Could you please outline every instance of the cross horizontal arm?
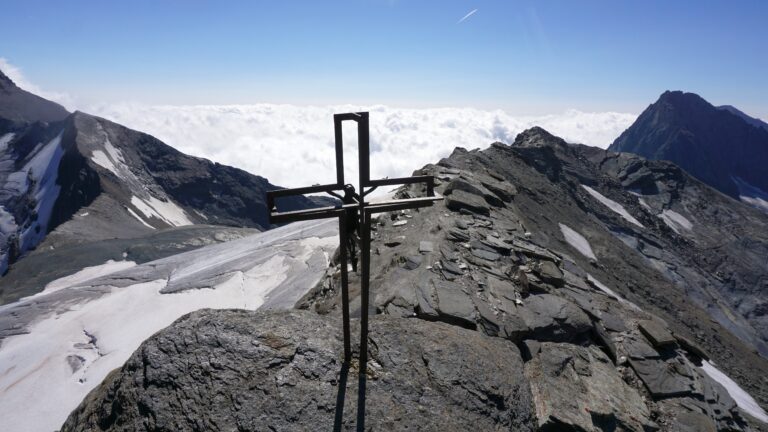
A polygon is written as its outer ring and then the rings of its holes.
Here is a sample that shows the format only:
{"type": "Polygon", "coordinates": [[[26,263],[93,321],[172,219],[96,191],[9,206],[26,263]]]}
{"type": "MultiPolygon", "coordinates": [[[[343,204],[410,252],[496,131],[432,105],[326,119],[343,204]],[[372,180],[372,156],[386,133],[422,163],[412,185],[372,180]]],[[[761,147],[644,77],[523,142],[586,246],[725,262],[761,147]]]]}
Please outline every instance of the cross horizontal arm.
{"type": "Polygon", "coordinates": [[[325,207],[285,212],[270,212],[269,217],[270,223],[280,223],[330,218],[333,217],[337,217],[342,213],[348,210],[358,209],[358,204],[348,204],[331,207],[325,207]]]}
{"type": "Polygon", "coordinates": [[[365,196],[379,186],[394,185],[400,185],[420,183],[426,183],[427,187],[427,196],[434,196],[434,177],[428,175],[426,176],[416,176],[396,178],[391,178],[374,180],[370,180],[365,186],[372,186],[372,189],[364,193],[365,196]]]}
{"type": "Polygon", "coordinates": [[[438,194],[438,196],[413,198],[407,199],[384,201],[370,204],[365,209],[371,214],[393,211],[397,210],[408,209],[432,206],[433,202],[440,201],[444,198],[438,194]]]}

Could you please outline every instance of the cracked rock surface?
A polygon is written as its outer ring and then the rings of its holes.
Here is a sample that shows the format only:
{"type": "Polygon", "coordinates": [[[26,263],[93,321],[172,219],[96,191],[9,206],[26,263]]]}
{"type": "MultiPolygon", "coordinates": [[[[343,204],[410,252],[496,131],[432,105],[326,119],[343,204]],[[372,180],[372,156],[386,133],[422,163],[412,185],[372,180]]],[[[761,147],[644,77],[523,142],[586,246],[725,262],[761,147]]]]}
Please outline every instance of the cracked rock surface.
{"type": "MultiPolygon", "coordinates": [[[[355,360],[345,383],[341,371],[342,344],[336,321],[307,311],[273,312],[253,312],[230,310],[202,310],[185,316],[144,343],[121,369],[111,374],[67,420],[61,431],[91,431],[268,430],[333,430],[340,389],[345,392],[340,423],[342,430],[354,430],[357,399],[357,372],[355,360]]],[[[531,394],[523,374],[523,363],[516,345],[502,339],[485,337],[480,333],[441,323],[377,316],[371,321],[370,356],[368,365],[366,422],[375,429],[440,431],[451,430],[534,430],[535,424],[531,394]]]]}

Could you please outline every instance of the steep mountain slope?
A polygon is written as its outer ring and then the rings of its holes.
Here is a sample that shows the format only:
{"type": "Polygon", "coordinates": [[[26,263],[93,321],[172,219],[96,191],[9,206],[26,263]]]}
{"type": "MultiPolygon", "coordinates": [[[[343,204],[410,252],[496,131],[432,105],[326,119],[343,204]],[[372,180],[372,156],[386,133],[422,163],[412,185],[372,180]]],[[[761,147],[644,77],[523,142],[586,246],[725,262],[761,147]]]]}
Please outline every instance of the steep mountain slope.
{"type": "Polygon", "coordinates": [[[768,136],[768,129],[757,126],[746,121],[742,113],[726,108],[716,108],[696,94],[677,91],[667,91],[641,114],[633,125],[618,137],[610,147],[610,151],[634,153],[651,159],[672,161],[700,180],[732,197],[756,198],[755,191],[768,191],[768,136]]]}
{"type": "MultiPolygon", "coordinates": [[[[372,237],[371,329],[367,384],[368,428],[437,430],[446,425],[467,429],[458,419],[484,413],[474,423],[482,430],[599,431],[763,431],[768,420],[768,361],[757,352],[766,353],[760,306],[746,313],[755,303],[765,304],[767,216],[706,186],[672,164],[567,143],[537,128],[521,133],[512,146],[496,143],[484,151],[458,149],[449,157],[416,172],[435,175],[446,201],[427,209],[387,213],[377,218],[372,237]]],[[[334,262],[321,282],[296,305],[318,313],[249,314],[205,311],[187,316],[146,342],[121,369],[110,375],[72,414],[62,430],[125,430],[139,424],[150,430],[205,428],[207,424],[249,430],[264,428],[309,430],[332,425],[353,431],[356,382],[346,377],[356,371],[356,356],[347,372],[341,365],[339,268],[334,262]],[[257,364],[243,374],[236,365],[244,357],[257,364]],[[170,341],[190,341],[165,349],[170,341]],[[216,357],[216,363],[197,360],[216,357]]],[[[352,273],[350,291],[353,318],[360,315],[359,280],[352,273]]],[[[400,198],[424,194],[415,186],[398,191],[400,198]]]]}
{"type": "Polygon", "coordinates": [[[14,125],[22,125],[39,121],[44,122],[53,122],[62,120],[69,114],[64,107],[60,105],[42,98],[17,87],[10,78],[8,78],[0,69],[0,128],[10,129],[14,125]]]}
{"type": "MultiPolygon", "coordinates": [[[[278,187],[264,179],[241,170],[183,154],[149,135],[134,131],[104,119],[77,112],[71,114],[58,110],[56,105],[25,92],[4,77],[3,87],[8,95],[0,94],[1,114],[9,117],[0,118],[0,261],[0,272],[45,240],[44,249],[79,243],[144,236],[153,231],[196,224],[248,227],[262,230],[269,228],[264,192],[278,187]]],[[[281,201],[281,208],[287,210],[312,207],[328,201],[314,198],[296,197],[281,201]]]]}

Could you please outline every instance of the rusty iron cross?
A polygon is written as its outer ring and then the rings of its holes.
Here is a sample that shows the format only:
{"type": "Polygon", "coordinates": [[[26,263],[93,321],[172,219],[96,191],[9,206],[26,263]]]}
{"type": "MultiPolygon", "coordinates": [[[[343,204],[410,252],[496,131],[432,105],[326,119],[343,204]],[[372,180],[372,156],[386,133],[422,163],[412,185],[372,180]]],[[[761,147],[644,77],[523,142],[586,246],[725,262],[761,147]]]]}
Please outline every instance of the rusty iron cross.
{"type": "Polygon", "coordinates": [[[360,276],[361,296],[359,373],[362,378],[366,375],[369,301],[371,214],[430,206],[436,201],[443,199],[434,193],[434,176],[416,176],[400,178],[370,179],[369,138],[369,112],[353,113],[335,114],[334,119],[336,170],[336,183],[298,188],[277,190],[267,192],[267,202],[269,210],[269,220],[272,224],[337,217],[339,221],[341,284],[344,348],[344,361],[348,365],[351,359],[348,277],[347,263],[348,259],[347,247],[352,233],[348,230],[355,227],[359,228],[361,272],[360,276]],[[342,124],[345,120],[357,122],[359,166],[359,176],[358,195],[352,185],[345,183],[344,170],[342,124]],[[283,197],[326,192],[342,200],[342,204],[332,207],[326,207],[279,213],[276,206],[276,199],[283,197]],[[378,202],[369,202],[364,198],[379,186],[415,184],[426,183],[427,197],[391,200],[378,202]]]}

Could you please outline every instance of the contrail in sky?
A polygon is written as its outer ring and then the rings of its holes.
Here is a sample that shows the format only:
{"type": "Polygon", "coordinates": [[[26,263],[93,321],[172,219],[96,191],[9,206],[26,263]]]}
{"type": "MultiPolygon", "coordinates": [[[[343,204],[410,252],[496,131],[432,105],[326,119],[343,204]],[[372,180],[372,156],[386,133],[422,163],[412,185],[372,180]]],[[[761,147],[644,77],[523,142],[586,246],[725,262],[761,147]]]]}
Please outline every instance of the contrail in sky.
{"type": "Polygon", "coordinates": [[[474,14],[478,11],[478,9],[474,9],[468,13],[462,18],[456,23],[458,24],[463,22],[474,14]]]}

